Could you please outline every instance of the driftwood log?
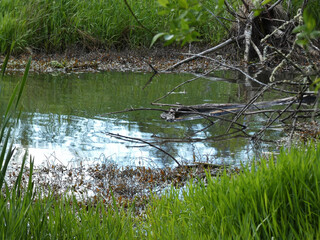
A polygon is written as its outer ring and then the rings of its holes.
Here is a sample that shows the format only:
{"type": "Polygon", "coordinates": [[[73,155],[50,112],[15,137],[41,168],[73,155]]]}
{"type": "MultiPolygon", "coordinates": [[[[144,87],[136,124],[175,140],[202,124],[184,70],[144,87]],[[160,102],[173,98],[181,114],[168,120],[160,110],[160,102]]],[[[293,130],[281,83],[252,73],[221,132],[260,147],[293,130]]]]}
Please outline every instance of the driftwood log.
{"type": "MultiPolygon", "coordinates": [[[[161,114],[161,118],[171,122],[191,120],[200,119],[204,117],[217,117],[223,115],[234,113],[237,113],[247,106],[246,104],[234,103],[217,104],[205,103],[207,104],[192,105],[188,106],[174,107],[170,108],[170,110],[161,114]]],[[[307,104],[311,104],[315,102],[316,98],[315,94],[305,94],[299,98],[297,97],[290,97],[269,101],[256,102],[256,103],[251,105],[247,110],[258,109],[263,109],[268,108],[273,106],[284,105],[292,103],[299,103],[299,102],[307,104]]]]}

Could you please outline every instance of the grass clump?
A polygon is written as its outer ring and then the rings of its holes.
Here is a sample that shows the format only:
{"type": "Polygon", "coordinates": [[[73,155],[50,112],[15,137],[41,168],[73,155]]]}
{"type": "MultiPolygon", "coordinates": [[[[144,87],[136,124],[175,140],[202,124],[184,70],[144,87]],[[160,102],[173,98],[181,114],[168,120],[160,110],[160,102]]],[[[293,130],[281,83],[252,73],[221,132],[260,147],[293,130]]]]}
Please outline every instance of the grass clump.
{"type": "Polygon", "coordinates": [[[3,238],[26,239],[68,239],[72,238],[85,239],[221,239],[318,239],[320,235],[319,231],[320,197],[319,183],[320,172],[318,165],[320,157],[320,145],[310,144],[310,145],[289,151],[283,150],[277,159],[263,160],[256,164],[244,168],[239,174],[230,176],[225,173],[215,179],[208,175],[206,183],[190,183],[184,191],[172,189],[165,195],[152,197],[142,212],[137,210],[133,205],[125,208],[118,205],[115,199],[113,204],[107,206],[103,201],[85,202],[71,196],[53,196],[41,197],[41,190],[35,197],[33,185],[24,190],[21,195],[17,194],[17,189],[7,190],[6,194],[0,196],[0,230],[3,238]]]}
{"type": "MultiPolygon", "coordinates": [[[[89,1],[79,0],[58,0],[54,1],[48,0],[4,0],[0,2],[0,53],[4,53],[7,47],[13,42],[15,42],[15,53],[25,52],[31,50],[35,51],[58,52],[64,51],[70,48],[77,49],[93,50],[111,48],[137,48],[142,46],[149,47],[153,37],[158,33],[168,31],[174,19],[179,19],[179,13],[175,10],[166,15],[162,15],[163,10],[157,0],[127,0],[128,4],[143,27],[136,21],[123,0],[93,0],[89,1]]],[[[225,8],[217,8],[218,0],[209,0],[207,1],[199,1],[202,5],[202,12],[205,17],[203,21],[198,23],[195,27],[197,32],[201,33],[201,39],[204,44],[216,44],[226,37],[230,34],[230,27],[234,21],[233,17],[228,13],[225,8]]],[[[295,0],[289,10],[294,14],[297,7],[300,7],[302,0],[295,0]]],[[[241,0],[229,1],[235,9],[241,8],[243,4],[241,0]]]]}
{"type": "Polygon", "coordinates": [[[72,238],[83,239],[132,239],[136,238],[145,239],[272,239],[315,239],[319,238],[320,191],[318,181],[320,174],[318,166],[320,155],[320,145],[311,145],[298,149],[293,149],[289,152],[283,150],[277,159],[263,160],[258,164],[246,167],[239,174],[230,176],[225,173],[217,178],[207,177],[207,182],[190,183],[184,191],[173,189],[167,194],[151,198],[142,215],[133,205],[125,208],[119,207],[115,200],[112,205],[105,205],[103,201],[93,202],[84,202],[74,197],[50,195],[46,197],[41,196],[41,190],[33,188],[31,177],[27,189],[16,191],[20,188],[8,189],[0,195],[0,231],[4,239],[68,239],[72,238]],[[39,194],[35,195],[33,190],[38,190],[39,194]]]}
{"type": "Polygon", "coordinates": [[[173,190],[168,196],[153,200],[149,208],[145,225],[147,229],[149,239],[255,239],[269,239],[273,237],[277,239],[319,239],[320,213],[320,193],[319,186],[320,170],[318,166],[320,159],[320,145],[312,145],[289,151],[283,150],[277,159],[263,160],[257,164],[246,168],[238,175],[229,176],[225,174],[217,178],[208,177],[208,183],[195,184],[191,183],[188,188],[183,194],[183,200],[180,200],[178,192],[173,190]]]}
{"type": "MultiPolygon", "coordinates": [[[[163,10],[157,0],[126,0],[137,18],[149,31],[140,26],[131,14],[123,0],[107,1],[109,0],[94,0],[90,1],[76,0],[59,0],[55,1],[47,0],[19,0],[7,1],[0,1],[0,52],[3,54],[7,46],[15,42],[15,52],[23,52],[27,47],[37,51],[59,52],[75,46],[90,50],[101,48],[136,48],[140,46],[149,46],[154,35],[160,32],[167,31],[171,22],[174,17],[174,13],[164,16],[157,14],[163,10]]],[[[203,34],[203,38],[206,42],[211,41],[216,43],[220,41],[226,31],[216,19],[212,18],[205,26],[199,26],[199,31],[203,34]]],[[[214,11],[217,2],[213,0],[205,2],[205,7],[214,11]]]]}

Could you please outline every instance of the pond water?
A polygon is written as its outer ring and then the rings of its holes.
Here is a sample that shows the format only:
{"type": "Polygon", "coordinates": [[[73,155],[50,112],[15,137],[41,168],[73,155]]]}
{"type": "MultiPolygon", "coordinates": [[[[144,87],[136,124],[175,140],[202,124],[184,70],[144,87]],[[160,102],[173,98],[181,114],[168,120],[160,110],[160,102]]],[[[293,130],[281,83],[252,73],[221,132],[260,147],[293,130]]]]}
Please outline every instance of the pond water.
{"type": "MultiPolygon", "coordinates": [[[[161,111],[136,111],[124,113],[112,114],[107,113],[132,108],[160,108],[156,106],[150,106],[151,102],[165,94],[177,85],[193,77],[187,74],[165,74],[156,76],[151,83],[144,90],[143,88],[153,74],[106,72],[104,73],[85,73],[65,75],[31,74],[28,79],[22,102],[23,110],[15,132],[15,145],[20,152],[27,149],[35,159],[36,164],[48,161],[66,164],[95,163],[113,162],[121,166],[147,166],[154,167],[175,166],[173,159],[157,149],[141,142],[129,142],[110,137],[107,132],[146,140],[165,150],[181,162],[206,161],[217,163],[239,164],[251,159],[262,150],[268,150],[271,145],[265,143],[257,145],[252,142],[241,133],[235,133],[227,140],[217,136],[225,134],[229,125],[225,122],[219,122],[204,131],[200,131],[210,123],[206,119],[192,121],[176,122],[167,122],[160,118],[161,111]]],[[[178,102],[184,104],[219,103],[243,103],[249,100],[260,87],[244,80],[232,72],[215,72],[215,76],[223,77],[230,80],[216,81],[212,79],[199,79],[183,86],[160,102],[174,104],[178,102]]],[[[6,105],[13,88],[22,76],[16,75],[9,75],[4,78],[1,88],[0,99],[2,108],[6,105]]],[[[266,117],[260,116],[251,116],[239,120],[244,124],[250,124],[251,128],[247,133],[252,134],[259,129],[266,117]]],[[[271,129],[266,133],[269,138],[274,139],[281,136],[281,130],[271,129]]],[[[263,100],[275,98],[280,96],[269,94],[264,96],[263,100]]]]}

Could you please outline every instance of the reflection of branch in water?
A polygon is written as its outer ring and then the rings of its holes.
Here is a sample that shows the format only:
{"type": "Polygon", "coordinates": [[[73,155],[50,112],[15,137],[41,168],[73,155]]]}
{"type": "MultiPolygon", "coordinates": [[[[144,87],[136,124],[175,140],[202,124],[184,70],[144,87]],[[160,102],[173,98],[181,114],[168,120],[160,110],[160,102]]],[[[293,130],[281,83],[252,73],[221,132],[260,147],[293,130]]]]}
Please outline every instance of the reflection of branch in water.
{"type": "Polygon", "coordinates": [[[123,110],[118,111],[106,113],[109,115],[109,114],[113,114],[124,113],[134,111],[156,111],[167,112],[167,110],[154,108],[132,108],[123,110]]]}
{"type": "Polygon", "coordinates": [[[110,136],[113,137],[126,141],[135,141],[142,142],[146,144],[159,150],[170,157],[171,158],[176,162],[178,166],[182,166],[181,165],[178,160],[169,153],[161,148],[151,143],[140,138],[138,138],[130,137],[118,134],[111,133],[109,132],[105,132],[105,134],[110,136]]]}
{"type": "Polygon", "coordinates": [[[148,64],[151,68],[153,70],[153,74],[143,87],[142,90],[143,90],[151,83],[153,79],[158,73],[158,72],[149,62],[148,64]]]}
{"type": "Polygon", "coordinates": [[[286,112],[295,102],[296,101],[292,101],[289,105],[280,112],[279,115],[272,120],[258,132],[253,135],[252,139],[259,140],[261,137],[262,133],[272,125],[276,120],[280,118],[280,116],[286,112]],[[260,136],[260,137],[257,136],[261,135],[260,136]]]}
{"type": "Polygon", "coordinates": [[[218,135],[218,136],[203,138],[168,138],[157,136],[153,136],[158,139],[158,144],[173,143],[196,143],[200,142],[213,143],[217,142],[228,141],[233,139],[244,138],[250,139],[252,137],[251,136],[247,134],[240,129],[235,129],[235,131],[224,134],[218,135]],[[240,133],[244,134],[245,135],[237,134],[240,133]]]}
{"type": "MultiPolygon", "coordinates": [[[[151,104],[153,105],[157,105],[156,103],[161,100],[165,98],[171,94],[177,89],[182,86],[186,84],[196,80],[202,78],[202,75],[201,75],[183,82],[183,83],[180,84],[175,87],[166,94],[161,97],[160,97],[152,102],[151,104]]],[[[215,70],[211,70],[209,71],[205,74],[204,75],[204,76],[214,71],[215,70]]]]}

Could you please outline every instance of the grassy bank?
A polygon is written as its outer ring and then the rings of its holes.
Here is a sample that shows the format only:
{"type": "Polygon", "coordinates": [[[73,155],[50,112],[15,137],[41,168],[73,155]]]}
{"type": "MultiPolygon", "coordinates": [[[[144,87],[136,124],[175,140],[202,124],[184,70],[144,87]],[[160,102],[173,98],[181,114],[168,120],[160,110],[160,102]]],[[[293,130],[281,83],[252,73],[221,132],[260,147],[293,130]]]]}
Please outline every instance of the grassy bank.
{"type": "Polygon", "coordinates": [[[181,194],[176,189],[164,196],[151,198],[143,215],[139,215],[134,206],[125,209],[116,205],[107,206],[101,201],[97,203],[84,203],[71,197],[61,197],[51,196],[44,198],[40,196],[41,189],[36,189],[39,195],[35,195],[32,187],[22,196],[15,190],[0,195],[0,231],[3,239],[16,239],[20,238],[31,239],[70,239],[74,237],[78,239],[130,239],[134,238],[149,239],[268,239],[274,237],[278,239],[317,239],[320,235],[320,191],[319,186],[320,170],[318,166],[320,158],[320,145],[312,145],[298,149],[282,151],[276,160],[261,160],[258,164],[251,166],[252,171],[246,168],[238,175],[229,176],[225,174],[217,178],[208,178],[207,183],[190,184],[188,188],[181,194]]]}
{"type": "MultiPolygon", "coordinates": [[[[70,49],[90,50],[110,48],[137,48],[141,46],[149,47],[152,39],[155,34],[168,31],[173,18],[177,18],[177,12],[173,11],[167,15],[158,14],[163,10],[156,0],[126,0],[139,21],[145,28],[142,27],[134,18],[126,5],[124,0],[117,0],[113,1],[105,0],[93,0],[89,1],[79,0],[59,0],[55,1],[45,0],[6,0],[0,2],[0,54],[5,52],[8,47],[14,42],[15,46],[14,53],[28,52],[28,50],[50,52],[60,52],[70,49]]],[[[196,25],[196,29],[201,35],[202,43],[211,44],[215,44],[219,42],[230,34],[230,27],[234,19],[225,9],[216,9],[217,0],[210,0],[206,1],[202,1],[204,20],[196,25]]],[[[289,3],[290,7],[288,9],[288,1],[284,1],[284,8],[288,10],[289,14],[294,14],[297,8],[301,6],[302,0],[297,0],[289,3]]],[[[235,9],[239,8],[243,3],[239,0],[230,1],[233,5],[235,9]]]]}
{"type": "MultiPolygon", "coordinates": [[[[162,10],[156,0],[149,1],[145,0],[128,0],[129,4],[136,16],[143,25],[151,31],[150,33],[140,26],[130,13],[123,0],[107,1],[109,0],[94,0],[90,1],[76,0],[59,0],[55,1],[45,0],[16,0],[12,1],[0,1],[0,52],[3,53],[9,44],[15,41],[15,52],[26,51],[25,48],[30,48],[34,50],[51,51],[57,52],[66,50],[67,48],[76,46],[90,50],[97,48],[113,47],[118,48],[143,46],[149,46],[152,38],[156,33],[168,30],[168,25],[173,16],[161,16],[157,13],[162,10]]],[[[216,42],[220,40],[226,30],[214,19],[206,26],[200,27],[206,41],[211,40],[216,42]]],[[[210,6],[211,11],[214,11],[215,0],[206,1],[206,5],[210,6]]]]}

